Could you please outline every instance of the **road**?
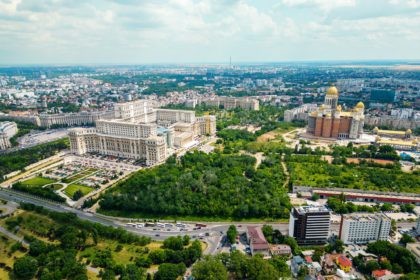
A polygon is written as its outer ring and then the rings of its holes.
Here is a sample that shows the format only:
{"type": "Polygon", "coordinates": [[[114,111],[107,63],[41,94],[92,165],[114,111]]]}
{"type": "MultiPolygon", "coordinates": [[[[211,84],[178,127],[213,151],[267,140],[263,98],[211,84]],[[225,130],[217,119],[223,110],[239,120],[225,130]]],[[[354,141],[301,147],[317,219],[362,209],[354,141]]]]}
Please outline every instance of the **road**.
{"type": "MultiPolygon", "coordinates": [[[[0,188],[0,199],[10,201],[31,203],[35,205],[42,206],[50,210],[58,212],[67,212],[76,214],[81,219],[102,224],[108,226],[123,228],[128,231],[141,236],[148,236],[155,240],[161,241],[172,236],[177,236],[190,235],[193,240],[199,238],[208,244],[204,254],[215,254],[219,252],[219,245],[221,237],[225,234],[230,224],[236,225],[239,233],[245,232],[247,226],[261,226],[268,223],[248,223],[234,222],[206,223],[207,227],[191,231],[164,231],[162,230],[156,231],[146,228],[138,228],[130,227],[126,225],[127,220],[124,220],[95,213],[89,213],[56,203],[35,197],[27,194],[15,192],[8,189],[0,188]],[[209,236],[205,236],[207,232],[209,236]]],[[[288,230],[288,222],[284,223],[271,223],[274,229],[280,230],[283,234],[287,234],[288,230]]],[[[404,228],[411,228],[417,224],[414,222],[397,222],[397,226],[404,228]]],[[[331,232],[338,232],[339,226],[338,222],[331,225],[331,232]]]]}
{"type": "MultiPolygon", "coordinates": [[[[172,236],[177,236],[190,235],[192,239],[200,238],[199,235],[204,235],[201,239],[209,245],[204,253],[213,254],[217,253],[217,250],[220,239],[226,232],[230,224],[236,224],[239,232],[243,232],[248,225],[261,226],[265,223],[209,223],[206,228],[190,231],[154,231],[147,228],[135,228],[126,226],[126,222],[120,221],[116,218],[109,217],[104,215],[84,212],[64,205],[42,199],[23,193],[12,191],[8,189],[0,188],[0,199],[11,201],[29,203],[43,207],[53,211],[74,213],[81,219],[102,224],[108,226],[123,228],[130,232],[143,236],[148,236],[155,240],[161,241],[172,236]],[[207,232],[210,236],[205,236],[207,232]]],[[[288,223],[278,223],[273,225],[273,227],[280,230],[284,233],[286,233],[288,228],[288,223]]]]}

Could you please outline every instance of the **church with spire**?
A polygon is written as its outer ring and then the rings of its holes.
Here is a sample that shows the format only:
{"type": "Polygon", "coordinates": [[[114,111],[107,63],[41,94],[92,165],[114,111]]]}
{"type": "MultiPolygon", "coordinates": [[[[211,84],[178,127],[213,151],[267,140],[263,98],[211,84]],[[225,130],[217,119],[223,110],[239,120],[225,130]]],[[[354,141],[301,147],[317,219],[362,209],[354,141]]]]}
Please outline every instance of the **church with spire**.
{"type": "Polygon", "coordinates": [[[338,104],[339,94],[336,86],[331,86],[326,93],[324,103],[315,111],[309,113],[308,122],[307,133],[317,137],[343,139],[357,139],[363,131],[364,121],[364,111],[365,107],[363,103],[359,102],[351,111],[342,111],[341,105],[338,104]]]}

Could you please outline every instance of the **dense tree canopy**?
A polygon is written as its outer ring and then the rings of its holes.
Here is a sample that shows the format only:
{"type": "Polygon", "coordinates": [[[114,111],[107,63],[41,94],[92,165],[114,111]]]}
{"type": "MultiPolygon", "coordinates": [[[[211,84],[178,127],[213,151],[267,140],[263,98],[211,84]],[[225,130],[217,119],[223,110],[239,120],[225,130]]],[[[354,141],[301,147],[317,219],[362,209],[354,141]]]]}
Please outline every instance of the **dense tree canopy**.
{"type": "Polygon", "coordinates": [[[291,175],[291,179],[294,185],[321,187],[350,188],[359,189],[378,190],[399,192],[420,193],[420,176],[415,173],[408,173],[401,171],[399,166],[391,168],[372,167],[361,165],[346,165],[331,164],[322,160],[319,156],[305,155],[291,155],[285,157],[289,171],[291,175]]]}
{"type": "Polygon", "coordinates": [[[255,169],[256,161],[254,157],[243,155],[225,155],[218,153],[207,154],[200,152],[188,153],[178,161],[172,157],[168,159],[167,163],[152,169],[140,171],[118,185],[105,195],[100,203],[102,210],[121,210],[125,212],[134,212],[146,214],[171,215],[187,216],[189,215],[246,218],[251,217],[266,218],[264,217],[283,218],[288,218],[289,200],[282,186],[284,178],[280,163],[280,156],[270,156],[255,169]]]}

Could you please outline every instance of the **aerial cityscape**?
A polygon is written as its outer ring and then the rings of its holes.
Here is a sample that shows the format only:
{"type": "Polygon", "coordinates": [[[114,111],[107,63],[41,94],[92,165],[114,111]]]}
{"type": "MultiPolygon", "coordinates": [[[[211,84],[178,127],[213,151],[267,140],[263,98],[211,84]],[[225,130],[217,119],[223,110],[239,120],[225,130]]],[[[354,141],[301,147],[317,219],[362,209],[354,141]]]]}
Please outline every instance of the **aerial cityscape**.
{"type": "Polygon", "coordinates": [[[364,1],[358,0],[323,0],[213,1],[209,0],[133,1],[64,1],[0,0],[0,196],[0,280],[60,280],[147,280],[224,280],[231,279],[264,280],[288,279],[317,280],[420,280],[420,43],[420,2],[415,0],[364,1]]]}

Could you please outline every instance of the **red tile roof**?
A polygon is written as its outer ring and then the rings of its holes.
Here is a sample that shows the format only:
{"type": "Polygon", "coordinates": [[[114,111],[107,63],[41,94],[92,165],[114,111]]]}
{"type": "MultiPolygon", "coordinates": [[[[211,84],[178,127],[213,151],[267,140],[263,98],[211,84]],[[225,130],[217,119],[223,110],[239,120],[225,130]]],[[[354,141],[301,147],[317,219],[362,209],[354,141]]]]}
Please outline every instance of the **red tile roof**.
{"type": "Polygon", "coordinates": [[[376,270],[372,271],[372,276],[375,277],[381,277],[386,275],[389,274],[389,271],[385,269],[381,270],[376,270]]]}
{"type": "Polygon", "coordinates": [[[352,264],[351,262],[347,257],[343,256],[339,256],[337,259],[337,262],[341,265],[345,267],[349,267],[353,265],[352,264]]]}

